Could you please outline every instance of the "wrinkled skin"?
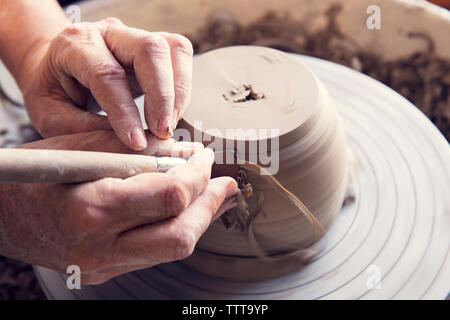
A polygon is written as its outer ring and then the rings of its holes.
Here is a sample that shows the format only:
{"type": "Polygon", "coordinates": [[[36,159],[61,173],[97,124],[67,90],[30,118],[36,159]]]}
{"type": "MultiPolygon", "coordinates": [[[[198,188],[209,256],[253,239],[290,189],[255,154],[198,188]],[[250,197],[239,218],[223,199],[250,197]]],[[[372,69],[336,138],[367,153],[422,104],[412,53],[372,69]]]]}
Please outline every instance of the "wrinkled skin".
{"type": "Polygon", "coordinates": [[[231,197],[236,191],[236,182],[230,178],[209,179],[213,157],[213,153],[194,144],[177,143],[169,139],[190,98],[192,71],[192,44],[181,35],[161,32],[150,32],[128,27],[113,17],[98,22],[69,24],[64,12],[54,0],[0,0],[0,57],[14,77],[22,92],[29,116],[40,133],[48,139],[22,146],[28,148],[83,150],[126,153],[132,150],[139,153],[191,157],[188,164],[173,169],[166,173],[147,173],[124,179],[107,178],[85,184],[0,184],[0,254],[64,272],[69,265],[79,265],[84,283],[100,283],[120,274],[161,263],[184,258],[190,255],[198,239],[213,220],[234,203],[231,197]],[[150,131],[145,133],[133,98],[144,93],[145,121],[150,131]],[[91,107],[101,107],[108,117],[91,112],[91,107]]]}
{"type": "Polygon", "coordinates": [[[133,98],[141,94],[145,94],[144,103],[145,120],[152,133],[162,139],[167,139],[171,136],[187,105],[191,94],[192,62],[193,49],[189,40],[181,35],[162,32],[150,32],[126,26],[116,18],[109,18],[96,22],[83,22],[69,25],[48,42],[44,42],[25,58],[25,65],[33,71],[20,81],[26,106],[33,123],[44,137],[112,128],[123,143],[133,150],[141,150],[147,147],[139,112],[133,98]],[[98,106],[107,113],[107,117],[86,111],[98,106]]]}

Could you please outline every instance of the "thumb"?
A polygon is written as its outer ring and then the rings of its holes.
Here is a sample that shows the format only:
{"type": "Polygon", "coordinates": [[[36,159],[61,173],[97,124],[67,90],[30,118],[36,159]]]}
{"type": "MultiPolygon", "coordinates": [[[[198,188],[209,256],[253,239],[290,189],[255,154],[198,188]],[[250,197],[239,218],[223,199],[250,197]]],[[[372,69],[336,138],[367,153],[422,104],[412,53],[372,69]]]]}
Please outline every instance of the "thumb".
{"type": "Polygon", "coordinates": [[[28,111],[31,121],[42,136],[46,138],[56,136],[63,135],[86,132],[97,130],[111,130],[111,126],[106,116],[92,113],[81,109],[66,101],[58,101],[43,99],[38,106],[28,109],[28,111]]]}

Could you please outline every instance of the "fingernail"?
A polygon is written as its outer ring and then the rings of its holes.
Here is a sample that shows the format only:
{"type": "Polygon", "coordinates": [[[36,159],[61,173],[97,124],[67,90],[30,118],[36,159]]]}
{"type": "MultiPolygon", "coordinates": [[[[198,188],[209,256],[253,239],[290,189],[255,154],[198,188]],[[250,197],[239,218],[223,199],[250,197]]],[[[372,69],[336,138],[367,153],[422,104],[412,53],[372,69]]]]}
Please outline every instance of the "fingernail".
{"type": "Polygon", "coordinates": [[[205,148],[193,154],[191,158],[190,157],[189,162],[197,164],[203,164],[212,165],[212,162],[213,164],[215,158],[214,153],[211,149],[205,148]]]}
{"type": "Polygon", "coordinates": [[[188,149],[194,150],[198,151],[204,149],[204,147],[202,143],[197,142],[193,142],[181,141],[176,144],[183,148],[188,149]]]}
{"type": "Polygon", "coordinates": [[[157,129],[158,133],[160,133],[166,136],[167,137],[171,137],[173,136],[173,132],[171,127],[167,118],[163,118],[158,121],[157,129]]]}
{"type": "Polygon", "coordinates": [[[132,131],[130,141],[132,146],[141,150],[146,148],[147,146],[147,140],[144,132],[141,128],[137,127],[132,131]]]}

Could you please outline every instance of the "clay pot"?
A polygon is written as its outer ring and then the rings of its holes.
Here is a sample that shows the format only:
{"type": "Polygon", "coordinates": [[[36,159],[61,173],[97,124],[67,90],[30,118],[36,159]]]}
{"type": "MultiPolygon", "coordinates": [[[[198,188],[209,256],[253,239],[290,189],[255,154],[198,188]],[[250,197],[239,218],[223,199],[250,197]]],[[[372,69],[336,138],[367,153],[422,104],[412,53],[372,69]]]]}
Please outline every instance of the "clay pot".
{"type": "MultiPolygon", "coordinates": [[[[323,85],[306,66],[281,51],[257,46],[236,46],[211,51],[196,58],[194,62],[193,95],[181,126],[189,131],[193,137],[201,137],[203,143],[216,151],[216,161],[223,163],[222,154],[237,153],[237,159],[251,161],[267,167],[280,184],[299,198],[327,230],[342,205],[348,178],[348,165],[347,148],[343,129],[335,107],[323,85]],[[267,147],[271,150],[270,163],[266,163],[267,147]],[[243,100],[240,90],[247,90],[243,100]]],[[[185,262],[205,273],[237,279],[243,274],[247,280],[249,273],[243,272],[243,265],[236,263],[236,257],[247,258],[245,264],[252,268],[264,269],[257,275],[250,272],[257,278],[273,276],[298,268],[302,265],[301,261],[291,264],[287,271],[276,268],[261,268],[261,249],[264,256],[277,255],[277,259],[294,251],[305,248],[318,238],[315,227],[291,201],[278,192],[276,186],[263,176],[244,169],[255,194],[263,197],[261,209],[252,223],[252,234],[245,228],[228,229],[222,220],[218,220],[211,226],[198,243],[197,252],[185,262]],[[217,255],[221,255],[220,260],[221,267],[212,266],[209,261],[218,261],[217,255]]],[[[229,166],[240,166],[235,161],[217,165],[213,168],[213,175],[230,174],[229,166]]],[[[249,211],[258,209],[254,205],[249,211]]]]}

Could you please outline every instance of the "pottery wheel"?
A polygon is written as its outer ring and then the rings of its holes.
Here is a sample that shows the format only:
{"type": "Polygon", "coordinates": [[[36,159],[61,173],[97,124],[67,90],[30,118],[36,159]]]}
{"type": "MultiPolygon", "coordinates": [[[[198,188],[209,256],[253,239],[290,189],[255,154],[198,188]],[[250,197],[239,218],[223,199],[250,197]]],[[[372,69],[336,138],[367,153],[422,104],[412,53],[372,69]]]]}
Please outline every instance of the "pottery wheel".
{"type": "Polygon", "coordinates": [[[443,299],[448,295],[450,284],[450,259],[449,255],[450,233],[450,151],[448,143],[430,121],[408,101],[381,83],[348,68],[315,58],[293,55],[309,67],[323,83],[337,105],[345,126],[349,146],[353,153],[355,176],[352,185],[354,201],[342,209],[327,234],[312,246],[322,252],[308,265],[297,272],[268,280],[249,282],[240,282],[210,277],[193,270],[178,262],[165,264],[121,276],[99,286],[85,286],[80,290],[68,291],[65,276],[44,268],[36,267],[36,272],[49,298],[64,299],[82,298],[87,299],[162,299],[166,298],[185,299],[418,299],[443,299]]]}

